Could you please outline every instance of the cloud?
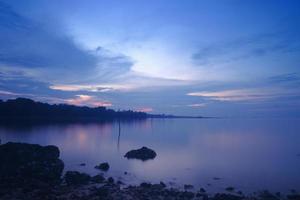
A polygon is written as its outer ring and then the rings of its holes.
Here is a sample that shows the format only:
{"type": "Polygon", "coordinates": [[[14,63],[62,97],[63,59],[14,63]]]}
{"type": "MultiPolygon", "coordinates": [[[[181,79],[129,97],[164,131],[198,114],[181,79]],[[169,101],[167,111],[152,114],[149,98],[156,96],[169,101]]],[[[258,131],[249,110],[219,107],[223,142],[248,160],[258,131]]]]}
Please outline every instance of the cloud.
{"type": "Polygon", "coordinates": [[[134,88],[135,87],[130,85],[114,84],[102,84],[98,85],[53,85],[49,86],[49,88],[54,90],[69,91],[81,91],[96,92],[100,92],[119,91],[125,91],[130,90],[134,88]]]}
{"type": "Polygon", "coordinates": [[[236,39],[231,41],[221,42],[213,44],[198,48],[197,52],[192,55],[192,59],[199,65],[214,64],[217,62],[225,63],[228,62],[233,62],[238,60],[242,60],[254,57],[259,57],[267,55],[273,53],[285,53],[300,52],[300,44],[298,39],[296,35],[285,32],[277,32],[275,33],[260,34],[242,38],[236,39]],[[291,37],[287,38],[287,35],[291,37]]]}
{"type": "Polygon", "coordinates": [[[0,3],[0,8],[1,12],[0,19],[0,36],[1,40],[0,53],[0,62],[9,65],[27,67],[36,67],[41,68],[50,66],[54,68],[78,68],[94,66],[97,64],[97,57],[79,47],[72,39],[72,38],[54,27],[48,27],[26,18],[15,12],[10,6],[0,3]],[[55,30],[50,30],[50,28],[55,28],[55,30]]]}
{"type": "Polygon", "coordinates": [[[186,106],[190,107],[199,108],[200,107],[204,107],[208,104],[204,103],[198,103],[196,104],[190,104],[186,106]]]}
{"type": "Polygon", "coordinates": [[[282,74],[274,76],[269,77],[269,80],[273,83],[299,83],[300,81],[300,77],[298,73],[284,73],[286,74],[282,74]]]}
{"type": "Polygon", "coordinates": [[[264,100],[277,97],[284,95],[291,94],[289,93],[285,93],[279,92],[273,89],[267,88],[258,88],[260,89],[255,88],[253,89],[243,89],[227,90],[212,92],[207,91],[199,92],[193,92],[186,94],[189,96],[194,96],[207,98],[212,100],[223,101],[247,101],[260,100],[264,100]]]}
{"type": "Polygon", "coordinates": [[[19,94],[8,91],[6,91],[0,90],[0,94],[1,96],[4,95],[15,96],[19,95],[19,94]]]}
{"type": "Polygon", "coordinates": [[[135,111],[140,112],[152,112],[153,110],[153,108],[149,107],[141,107],[143,108],[139,108],[135,109],[135,111]]]}
{"type": "Polygon", "coordinates": [[[1,42],[0,49],[0,69],[8,67],[18,69],[21,71],[33,71],[32,78],[41,79],[42,76],[44,81],[63,83],[74,82],[74,80],[80,80],[80,82],[92,82],[111,78],[124,73],[129,70],[132,65],[132,61],[127,57],[123,55],[115,55],[111,52],[109,53],[102,48],[92,49],[85,49],[75,41],[73,37],[62,28],[60,22],[56,21],[52,23],[48,21],[44,23],[40,18],[38,22],[33,19],[22,15],[17,12],[10,6],[0,2],[0,38],[1,42]]]}
{"type": "Polygon", "coordinates": [[[112,103],[107,101],[101,101],[94,97],[95,96],[83,95],[76,95],[76,97],[74,98],[65,100],[66,103],[79,106],[88,106],[99,107],[99,106],[103,107],[107,107],[112,106],[112,103]]]}

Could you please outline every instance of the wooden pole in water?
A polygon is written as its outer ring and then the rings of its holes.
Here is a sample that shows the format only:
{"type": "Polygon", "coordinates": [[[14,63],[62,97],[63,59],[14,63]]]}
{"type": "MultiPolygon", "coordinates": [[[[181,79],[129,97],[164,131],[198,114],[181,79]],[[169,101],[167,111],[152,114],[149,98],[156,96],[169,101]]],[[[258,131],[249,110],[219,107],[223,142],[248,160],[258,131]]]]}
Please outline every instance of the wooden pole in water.
{"type": "Polygon", "coordinates": [[[120,119],[118,119],[118,137],[117,146],[118,152],[120,149],[120,136],[121,132],[120,119]]]}

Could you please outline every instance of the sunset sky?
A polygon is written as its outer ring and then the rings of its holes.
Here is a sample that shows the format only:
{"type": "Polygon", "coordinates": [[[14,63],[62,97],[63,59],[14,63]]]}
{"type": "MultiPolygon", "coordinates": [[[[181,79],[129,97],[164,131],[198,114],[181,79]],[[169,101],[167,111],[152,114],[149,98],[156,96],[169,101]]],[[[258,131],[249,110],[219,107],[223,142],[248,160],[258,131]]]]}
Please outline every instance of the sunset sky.
{"type": "Polygon", "coordinates": [[[195,115],[229,117],[300,116],[300,1],[296,0],[194,0],[162,0],[158,1],[136,0],[105,1],[99,0],[0,0],[0,99],[9,99],[19,97],[25,97],[44,102],[94,106],[106,106],[113,109],[129,109],[154,113],[162,113],[180,115],[195,115]]]}

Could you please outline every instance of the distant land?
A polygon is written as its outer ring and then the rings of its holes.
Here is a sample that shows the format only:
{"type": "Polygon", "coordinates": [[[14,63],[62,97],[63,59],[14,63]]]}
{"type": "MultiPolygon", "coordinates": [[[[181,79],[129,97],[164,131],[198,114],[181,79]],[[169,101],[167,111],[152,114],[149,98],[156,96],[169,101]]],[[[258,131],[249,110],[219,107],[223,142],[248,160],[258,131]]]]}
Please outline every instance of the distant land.
{"type": "Polygon", "coordinates": [[[200,116],[192,117],[194,116],[180,116],[160,114],[150,114],[143,112],[138,112],[130,110],[120,111],[116,111],[112,109],[108,109],[105,107],[95,107],[79,106],[64,104],[54,104],[52,105],[47,103],[37,102],[33,100],[25,98],[18,98],[12,99],[6,101],[0,100],[0,121],[21,121],[25,120],[38,121],[94,121],[119,120],[135,120],[151,118],[205,118],[200,116]]]}

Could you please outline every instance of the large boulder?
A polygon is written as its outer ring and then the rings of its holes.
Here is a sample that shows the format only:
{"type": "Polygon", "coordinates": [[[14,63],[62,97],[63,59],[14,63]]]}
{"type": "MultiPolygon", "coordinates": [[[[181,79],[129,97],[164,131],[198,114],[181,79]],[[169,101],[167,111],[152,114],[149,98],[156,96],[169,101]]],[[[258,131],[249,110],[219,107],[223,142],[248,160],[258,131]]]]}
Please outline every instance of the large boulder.
{"type": "Polygon", "coordinates": [[[59,150],[56,146],[41,146],[36,144],[14,143],[10,142],[0,146],[0,179],[10,179],[15,178],[27,180],[32,179],[48,182],[59,181],[64,167],[64,164],[59,158],[60,153],[59,150]]]}
{"type": "Polygon", "coordinates": [[[128,158],[129,159],[139,159],[143,161],[149,160],[150,159],[154,159],[156,156],[156,152],[153,150],[146,147],[142,147],[142,148],[134,150],[132,150],[126,153],[124,157],[128,158]]]}

